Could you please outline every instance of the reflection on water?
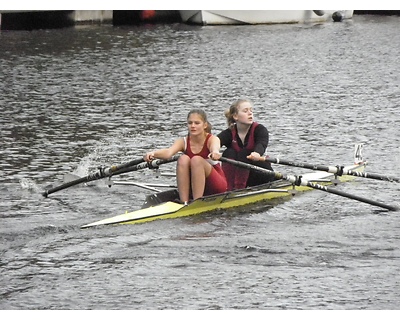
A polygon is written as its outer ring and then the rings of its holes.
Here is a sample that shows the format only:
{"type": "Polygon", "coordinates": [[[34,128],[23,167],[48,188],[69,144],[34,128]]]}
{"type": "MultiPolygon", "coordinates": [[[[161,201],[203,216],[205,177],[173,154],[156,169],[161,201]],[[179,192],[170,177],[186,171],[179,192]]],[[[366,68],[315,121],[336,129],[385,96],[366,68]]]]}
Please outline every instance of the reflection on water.
{"type": "MultiPolygon", "coordinates": [[[[270,154],[278,157],[325,165],[347,164],[352,161],[353,145],[362,141],[371,172],[400,176],[399,96],[399,48],[398,17],[355,16],[353,21],[310,25],[232,26],[202,27],[177,24],[133,27],[85,27],[0,33],[0,107],[2,184],[0,188],[2,273],[1,308],[6,309],[322,309],[398,309],[397,229],[399,215],[386,213],[364,204],[316,191],[275,206],[138,225],[82,230],[78,226],[139,207],[148,193],[142,189],[114,186],[109,189],[103,181],[67,189],[44,199],[40,191],[60,183],[67,172],[84,176],[101,165],[120,164],[142,155],[147,150],[168,145],[186,132],[186,114],[192,108],[204,108],[209,114],[215,133],[225,128],[224,110],[239,96],[254,100],[257,120],[270,129],[270,154]]],[[[358,180],[340,187],[347,192],[393,204],[398,203],[398,185],[358,180]]],[[[142,181],[162,181],[151,172],[143,170],[124,177],[142,181]]],[[[294,169],[276,166],[279,171],[289,172],[294,169]]],[[[165,171],[175,171],[171,164],[165,171]]]]}

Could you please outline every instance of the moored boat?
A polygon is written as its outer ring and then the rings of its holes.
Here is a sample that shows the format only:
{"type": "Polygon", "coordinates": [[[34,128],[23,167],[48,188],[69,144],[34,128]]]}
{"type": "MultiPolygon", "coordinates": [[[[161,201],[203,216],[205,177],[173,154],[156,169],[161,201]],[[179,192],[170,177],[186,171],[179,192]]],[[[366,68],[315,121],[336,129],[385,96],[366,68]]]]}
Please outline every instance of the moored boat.
{"type": "MultiPolygon", "coordinates": [[[[277,202],[287,200],[297,193],[314,189],[305,184],[297,183],[284,179],[261,185],[219,194],[203,197],[193,201],[187,205],[182,204],[177,201],[178,194],[176,189],[169,190],[161,192],[148,196],[142,209],[135,211],[122,214],[82,226],[81,228],[86,228],[104,225],[135,224],[147,222],[160,219],[167,219],[184,217],[203,213],[212,212],[236,208],[258,203],[273,204],[277,202]]],[[[348,175],[338,176],[332,173],[320,171],[305,173],[301,175],[302,180],[312,183],[318,183],[319,186],[332,184],[341,181],[347,181],[355,178],[348,175]]],[[[357,172],[363,172],[367,162],[362,161],[352,165],[344,167],[344,171],[349,170],[357,172]]]]}
{"type": "Polygon", "coordinates": [[[255,24],[270,24],[293,23],[314,23],[330,21],[341,21],[344,19],[351,19],[353,16],[353,10],[181,10],[179,13],[183,22],[188,24],[205,25],[232,25],[255,24]]]}

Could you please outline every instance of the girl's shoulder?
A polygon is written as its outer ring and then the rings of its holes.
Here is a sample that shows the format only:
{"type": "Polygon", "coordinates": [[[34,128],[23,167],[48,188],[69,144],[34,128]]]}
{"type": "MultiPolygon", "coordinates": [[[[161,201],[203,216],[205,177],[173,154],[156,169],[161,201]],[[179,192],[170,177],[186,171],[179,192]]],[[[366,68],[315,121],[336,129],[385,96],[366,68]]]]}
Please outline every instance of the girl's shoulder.
{"type": "Polygon", "coordinates": [[[227,128],[223,130],[220,133],[219,132],[217,136],[231,135],[232,133],[232,129],[233,131],[234,127],[230,127],[228,128],[227,128]]]}
{"type": "Polygon", "coordinates": [[[208,143],[217,139],[218,139],[218,136],[213,134],[209,133],[206,138],[206,140],[208,143]]]}
{"type": "Polygon", "coordinates": [[[208,133],[206,137],[206,140],[204,141],[208,141],[208,142],[216,138],[216,136],[214,134],[210,133],[208,133]]]}
{"type": "Polygon", "coordinates": [[[256,123],[256,126],[254,130],[257,131],[263,131],[267,130],[267,127],[264,125],[260,123],[256,123]]]}
{"type": "Polygon", "coordinates": [[[174,143],[171,147],[174,147],[180,149],[179,151],[184,151],[182,150],[186,149],[187,139],[189,137],[180,137],[176,139],[174,143]]]}

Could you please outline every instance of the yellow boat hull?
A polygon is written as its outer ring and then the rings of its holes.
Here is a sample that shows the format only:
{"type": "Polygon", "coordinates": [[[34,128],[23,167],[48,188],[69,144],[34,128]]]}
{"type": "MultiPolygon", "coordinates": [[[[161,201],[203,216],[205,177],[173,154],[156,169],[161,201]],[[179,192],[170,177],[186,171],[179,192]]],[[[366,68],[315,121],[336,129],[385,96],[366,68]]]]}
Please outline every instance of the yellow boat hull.
{"type": "MultiPolygon", "coordinates": [[[[160,219],[170,219],[184,217],[208,212],[225,210],[263,202],[274,204],[274,200],[279,200],[283,201],[292,197],[294,193],[308,191],[314,189],[304,186],[294,186],[286,181],[276,181],[269,184],[204,197],[196,200],[185,206],[176,202],[168,201],[146,208],[135,211],[122,214],[82,226],[81,228],[87,228],[102,225],[129,224],[135,224],[148,222],[160,219]]],[[[330,185],[335,177],[332,173],[317,171],[301,175],[309,181],[316,182],[322,185],[330,185]]],[[[364,163],[347,167],[346,168],[356,171],[363,171],[366,164],[364,163]]],[[[354,176],[341,176],[337,179],[343,182],[354,179],[354,176]]]]}

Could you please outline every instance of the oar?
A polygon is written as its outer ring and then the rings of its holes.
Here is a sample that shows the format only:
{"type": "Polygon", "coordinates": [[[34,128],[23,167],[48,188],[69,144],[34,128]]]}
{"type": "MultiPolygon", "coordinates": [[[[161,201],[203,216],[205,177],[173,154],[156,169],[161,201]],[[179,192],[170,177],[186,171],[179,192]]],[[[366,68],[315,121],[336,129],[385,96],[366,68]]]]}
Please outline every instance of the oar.
{"type": "Polygon", "coordinates": [[[89,175],[66,183],[57,187],[45,191],[41,194],[46,197],[50,194],[67,188],[78,184],[92,181],[111,176],[133,171],[135,171],[146,168],[157,168],[161,164],[176,161],[180,155],[176,155],[170,159],[165,160],[159,159],[154,160],[148,163],[144,162],[143,158],[133,160],[129,162],[120,165],[114,166],[107,168],[99,168],[99,171],[89,175]]]}
{"type": "Polygon", "coordinates": [[[273,171],[250,164],[222,157],[221,156],[220,161],[229,163],[236,166],[259,172],[268,175],[277,179],[283,179],[288,181],[296,185],[301,186],[299,185],[310,187],[310,188],[319,190],[338,195],[351,199],[366,203],[393,211],[400,210],[400,208],[398,207],[385,204],[369,199],[354,195],[341,191],[317,184],[293,175],[288,175],[275,171],[273,171]]]}
{"type": "Polygon", "coordinates": [[[124,168],[133,166],[138,164],[144,162],[144,158],[138,158],[123,164],[112,166],[108,168],[99,168],[99,171],[93,173],[81,178],[73,180],[61,185],[51,189],[45,191],[41,194],[45,197],[52,193],[59,191],[78,184],[92,181],[100,179],[109,176],[114,173],[124,168]]]}
{"type": "Polygon", "coordinates": [[[372,173],[361,172],[355,171],[339,166],[330,166],[316,165],[307,163],[297,162],[267,156],[264,160],[273,163],[303,168],[314,170],[329,172],[329,173],[336,174],[340,176],[345,175],[350,175],[360,177],[373,179],[386,181],[393,182],[400,182],[400,178],[372,173]]]}
{"type": "Polygon", "coordinates": [[[121,169],[114,172],[113,175],[116,175],[124,173],[129,172],[135,171],[147,168],[152,169],[156,169],[162,164],[164,164],[172,162],[177,161],[181,154],[177,154],[172,157],[168,159],[156,159],[149,162],[146,162],[135,165],[130,167],[124,168],[121,169]]]}

